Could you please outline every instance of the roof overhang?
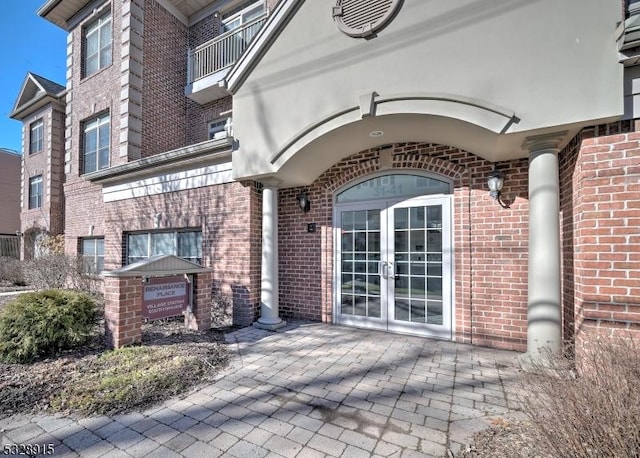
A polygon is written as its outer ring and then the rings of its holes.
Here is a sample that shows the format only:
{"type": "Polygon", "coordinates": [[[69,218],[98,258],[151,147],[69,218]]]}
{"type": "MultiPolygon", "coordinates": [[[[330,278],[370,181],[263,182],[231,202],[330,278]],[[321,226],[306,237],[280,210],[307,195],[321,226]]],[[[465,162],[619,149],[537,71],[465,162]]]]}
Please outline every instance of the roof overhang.
{"type": "Polygon", "coordinates": [[[40,7],[37,11],[38,15],[58,26],[68,31],[71,29],[70,20],[89,4],[93,1],[91,0],[47,0],[45,4],[40,7]]]}
{"type": "MultiPolygon", "coordinates": [[[[240,4],[243,0],[155,0],[164,8],[185,25],[189,26],[201,20],[208,15],[216,11],[227,11],[234,8],[240,4]]],[[[37,11],[38,15],[51,22],[68,31],[77,24],[77,20],[74,20],[82,10],[93,3],[97,7],[106,0],[48,0],[37,11]]]]}
{"type": "Polygon", "coordinates": [[[230,160],[233,141],[232,136],[224,139],[211,140],[147,157],[102,170],[86,174],[82,177],[92,182],[100,184],[110,184],[135,178],[145,177],[163,171],[177,170],[189,168],[195,165],[208,164],[230,160]]]}
{"type": "Polygon", "coordinates": [[[159,255],[110,271],[101,272],[104,277],[147,277],[168,276],[203,273],[212,271],[213,269],[202,266],[173,255],[159,255]]]}
{"type": "Polygon", "coordinates": [[[17,120],[21,120],[49,104],[52,104],[64,110],[65,105],[63,101],[64,93],[58,96],[54,96],[43,93],[30,101],[26,104],[19,107],[10,113],[9,117],[17,120]]]}

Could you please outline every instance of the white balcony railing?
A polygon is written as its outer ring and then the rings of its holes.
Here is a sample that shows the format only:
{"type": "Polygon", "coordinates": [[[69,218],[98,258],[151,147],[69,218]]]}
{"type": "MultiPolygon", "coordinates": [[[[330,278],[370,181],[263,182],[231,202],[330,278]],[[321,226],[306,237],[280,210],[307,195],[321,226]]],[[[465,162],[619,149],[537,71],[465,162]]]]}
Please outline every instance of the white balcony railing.
{"type": "Polygon", "coordinates": [[[188,56],[188,76],[188,84],[227,68],[233,65],[247,48],[250,42],[266,21],[268,16],[264,15],[233,30],[227,32],[189,51],[188,56]]]}

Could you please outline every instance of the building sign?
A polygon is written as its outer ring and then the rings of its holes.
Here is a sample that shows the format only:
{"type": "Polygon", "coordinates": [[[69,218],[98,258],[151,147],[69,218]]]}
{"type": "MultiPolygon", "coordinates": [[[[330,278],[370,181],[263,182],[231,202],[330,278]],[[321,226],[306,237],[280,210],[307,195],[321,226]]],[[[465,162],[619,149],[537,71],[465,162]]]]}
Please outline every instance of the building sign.
{"type": "Polygon", "coordinates": [[[154,320],[181,315],[184,310],[188,307],[189,300],[188,283],[183,277],[177,276],[172,277],[158,277],[150,278],[148,282],[143,285],[143,297],[142,304],[143,318],[154,320]]]}

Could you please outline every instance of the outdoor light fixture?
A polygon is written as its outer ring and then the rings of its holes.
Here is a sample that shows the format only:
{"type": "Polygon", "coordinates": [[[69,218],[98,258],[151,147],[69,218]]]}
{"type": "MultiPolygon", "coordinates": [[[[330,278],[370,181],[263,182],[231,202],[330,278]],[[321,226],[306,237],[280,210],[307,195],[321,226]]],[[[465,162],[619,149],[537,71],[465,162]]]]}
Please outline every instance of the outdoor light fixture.
{"type": "Polygon", "coordinates": [[[305,192],[301,192],[297,197],[297,200],[300,207],[303,212],[306,213],[310,211],[310,202],[309,198],[305,192]]]}
{"type": "Polygon", "coordinates": [[[494,170],[490,173],[487,180],[487,184],[490,192],[490,196],[499,203],[502,208],[509,208],[509,206],[500,200],[500,196],[504,183],[505,175],[501,172],[494,165],[494,170]]]}

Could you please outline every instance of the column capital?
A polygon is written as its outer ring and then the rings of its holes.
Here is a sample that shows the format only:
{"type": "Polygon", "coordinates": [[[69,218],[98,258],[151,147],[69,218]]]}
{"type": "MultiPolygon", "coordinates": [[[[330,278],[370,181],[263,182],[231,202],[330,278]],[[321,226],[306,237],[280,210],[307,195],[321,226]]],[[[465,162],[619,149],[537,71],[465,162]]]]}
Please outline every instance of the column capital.
{"type": "Polygon", "coordinates": [[[271,188],[275,188],[275,189],[279,188],[282,183],[282,180],[273,176],[267,176],[269,177],[264,177],[257,180],[260,183],[265,187],[271,188]]]}
{"type": "Polygon", "coordinates": [[[556,132],[526,137],[522,144],[522,148],[530,153],[545,150],[559,150],[559,146],[569,131],[559,131],[561,132],[556,132]]]}

